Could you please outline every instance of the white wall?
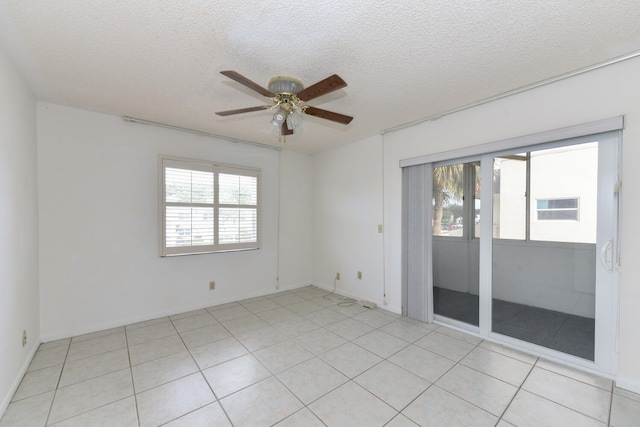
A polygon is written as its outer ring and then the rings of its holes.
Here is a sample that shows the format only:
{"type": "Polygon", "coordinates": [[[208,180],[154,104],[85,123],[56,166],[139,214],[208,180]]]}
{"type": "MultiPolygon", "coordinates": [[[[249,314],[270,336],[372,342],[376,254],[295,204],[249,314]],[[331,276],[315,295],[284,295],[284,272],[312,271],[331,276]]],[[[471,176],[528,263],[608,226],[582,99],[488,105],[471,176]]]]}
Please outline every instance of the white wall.
{"type": "MultiPolygon", "coordinates": [[[[598,143],[589,143],[575,146],[557,148],[549,150],[537,150],[532,152],[530,180],[530,240],[542,241],[592,243],[596,242],[598,167],[598,143]],[[569,199],[578,198],[578,220],[538,220],[537,201],[541,199],[569,199]]],[[[503,159],[501,163],[500,182],[500,195],[494,195],[494,206],[505,221],[499,223],[500,238],[522,238],[525,225],[526,163],[520,160],[503,159]]],[[[496,223],[494,214],[494,231],[496,223]]]]}
{"type": "MultiPolygon", "coordinates": [[[[640,160],[640,63],[637,58],[505,98],[405,129],[385,134],[383,138],[383,171],[379,167],[379,138],[370,138],[317,155],[314,159],[314,206],[317,218],[314,230],[314,277],[319,284],[329,286],[336,271],[347,271],[347,278],[353,275],[353,269],[367,259],[377,263],[382,259],[379,246],[368,231],[381,219],[378,209],[381,198],[378,185],[383,177],[385,230],[384,247],[384,269],[388,307],[399,311],[401,303],[401,183],[400,160],[517,137],[621,115],[626,115],[626,128],[623,135],[622,254],[623,270],[621,274],[618,385],[640,392],[640,342],[637,338],[637,327],[640,323],[640,263],[633,262],[640,252],[640,239],[625,236],[640,236],[640,223],[635,214],[640,208],[640,182],[637,178],[637,164],[640,160]]],[[[381,278],[372,277],[369,287],[350,282],[339,286],[359,297],[380,301],[381,278]]]]}
{"type": "MultiPolygon", "coordinates": [[[[640,158],[640,103],[638,96],[640,92],[640,58],[631,60],[557,82],[412,127],[385,135],[385,175],[386,260],[387,284],[400,279],[400,232],[401,228],[400,203],[401,177],[398,165],[399,160],[521,136],[620,115],[626,115],[626,128],[623,135],[623,149],[622,252],[623,270],[621,274],[618,385],[640,392],[640,342],[637,338],[637,326],[640,322],[640,285],[640,264],[633,261],[640,251],[640,240],[624,236],[640,236],[640,223],[633,218],[640,207],[640,182],[637,178],[637,164],[640,158]]],[[[389,290],[389,299],[394,302],[400,300],[400,286],[395,286],[389,290]]]]}
{"type": "MultiPolygon", "coordinates": [[[[595,302],[596,258],[595,245],[498,239],[493,241],[492,268],[492,298],[590,318],[594,318],[595,310],[595,302]]],[[[479,295],[479,239],[470,240],[442,237],[433,237],[433,270],[434,286],[475,295],[479,295]]]]}
{"type": "Polygon", "coordinates": [[[313,273],[312,264],[312,240],[313,232],[312,183],[313,165],[311,156],[282,149],[281,154],[280,217],[280,254],[279,258],[281,287],[297,287],[310,284],[313,273]]]}
{"type": "Polygon", "coordinates": [[[374,302],[378,305],[393,311],[400,312],[399,304],[395,306],[385,306],[383,276],[383,234],[378,233],[378,225],[383,223],[382,174],[382,155],[381,138],[377,136],[324,152],[314,156],[314,171],[313,200],[314,218],[313,251],[314,283],[326,289],[333,289],[334,279],[337,272],[341,273],[341,279],[336,282],[336,291],[342,294],[374,302]],[[357,279],[357,271],[362,271],[362,279],[357,279]]]}
{"type": "Polygon", "coordinates": [[[124,122],[122,118],[44,103],[38,103],[38,143],[40,222],[40,273],[42,332],[43,341],[106,328],[276,291],[279,264],[281,269],[280,290],[311,283],[311,272],[307,256],[310,251],[310,217],[304,216],[309,210],[310,159],[303,155],[283,153],[281,171],[279,151],[156,127],[124,122]],[[261,250],[160,258],[158,254],[158,158],[159,154],[206,160],[262,168],[261,250]],[[278,260],[278,205],[286,218],[281,222],[280,243],[285,255],[278,260]],[[209,280],[216,280],[216,291],[208,291],[209,280]],[[284,184],[278,199],[280,178],[284,184]],[[301,215],[290,219],[298,211],[301,215]]]}
{"type": "Polygon", "coordinates": [[[492,287],[492,298],[527,305],[594,319],[595,311],[596,255],[595,245],[546,242],[527,242],[515,240],[493,240],[492,287]]]}
{"type": "Polygon", "coordinates": [[[432,240],[433,278],[434,287],[435,286],[461,292],[470,293],[475,295],[479,295],[479,240],[475,239],[440,237],[435,236],[432,240]]]}
{"type": "Polygon", "coordinates": [[[0,416],[4,411],[17,387],[37,346],[39,335],[38,258],[38,235],[36,147],[36,100],[17,71],[4,49],[0,46],[0,124],[0,210],[0,307],[0,416]],[[22,347],[22,330],[27,330],[28,344],[22,347]]]}

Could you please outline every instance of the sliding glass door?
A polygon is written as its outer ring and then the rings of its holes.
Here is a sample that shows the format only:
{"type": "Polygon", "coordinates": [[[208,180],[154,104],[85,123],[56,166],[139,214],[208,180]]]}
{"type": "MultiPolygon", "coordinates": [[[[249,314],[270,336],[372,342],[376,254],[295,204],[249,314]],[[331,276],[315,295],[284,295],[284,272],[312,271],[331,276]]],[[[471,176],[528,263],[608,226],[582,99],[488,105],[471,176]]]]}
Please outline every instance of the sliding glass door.
{"type": "Polygon", "coordinates": [[[479,161],[461,163],[434,165],[433,172],[433,215],[432,236],[433,290],[434,314],[462,323],[475,326],[479,326],[479,235],[480,201],[480,165],[479,161]]]}
{"type": "Polygon", "coordinates": [[[493,175],[492,316],[492,331],[504,335],[589,360],[594,360],[595,338],[596,256],[598,176],[598,141],[549,148],[533,149],[524,152],[500,155],[493,158],[493,175]]]}
{"type": "Polygon", "coordinates": [[[433,164],[433,181],[431,226],[434,312],[436,320],[535,351],[607,371],[615,362],[615,302],[617,298],[616,277],[619,132],[609,132],[594,135],[485,154],[475,158],[433,164]]]}

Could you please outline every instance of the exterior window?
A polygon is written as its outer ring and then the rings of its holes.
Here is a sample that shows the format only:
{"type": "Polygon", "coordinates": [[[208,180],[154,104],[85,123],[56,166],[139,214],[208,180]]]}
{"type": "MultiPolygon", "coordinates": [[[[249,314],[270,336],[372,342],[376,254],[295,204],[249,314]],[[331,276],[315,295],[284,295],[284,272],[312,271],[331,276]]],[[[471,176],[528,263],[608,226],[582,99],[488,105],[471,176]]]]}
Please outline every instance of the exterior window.
{"type": "Polygon", "coordinates": [[[592,189],[596,188],[598,169],[598,141],[588,141],[582,143],[556,146],[552,148],[542,148],[524,152],[502,155],[494,157],[493,178],[493,237],[503,239],[594,244],[596,240],[597,193],[592,189]]]}
{"type": "Polygon", "coordinates": [[[220,165],[203,161],[196,161],[167,158],[161,158],[161,236],[160,255],[164,256],[259,248],[258,230],[259,170],[232,166],[220,165]]]}
{"type": "Polygon", "coordinates": [[[473,239],[479,237],[480,210],[480,162],[469,162],[433,167],[433,210],[432,235],[437,236],[460,237],[468,239],[473,239]]]}
{"type": "Polygon", "coordinates": [[[577,221],[579,217],[579,203],[577,198],[571,198],[567,199],[537,199],[537,220],[570,220],[577,221]]]}

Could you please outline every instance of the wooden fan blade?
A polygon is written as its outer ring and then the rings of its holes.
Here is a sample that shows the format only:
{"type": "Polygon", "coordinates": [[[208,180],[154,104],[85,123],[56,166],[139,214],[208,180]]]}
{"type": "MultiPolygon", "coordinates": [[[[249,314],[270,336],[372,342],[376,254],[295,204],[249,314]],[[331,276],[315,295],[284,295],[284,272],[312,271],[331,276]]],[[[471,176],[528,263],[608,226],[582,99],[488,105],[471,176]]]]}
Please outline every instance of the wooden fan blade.
{"type": "Polygon", "coordinates": [[[350,123],[353,119],[353,117],[344,115],[337,113],[321,109],[315,107],[307,106],[304,111],[306,114],[318,117],[340,123],[345,125],[350,123]]]}
{"type": "Polygon", "coordinates": [[[221,75],[222,74],[251,89],[259,93],[264,96],[268,97],[272,97],[276,96],[272,92],[234,71],[228,70],[230,71],[221,71],[221,75]]]}
{"type": "Polygon", "coordinates": [[[290,135],[294,133],[293,130],[292,130],[288,128],[286,120],[282,122],[281,129],[281,135],[290,135]]]}
{"type": "Polygon", "coordinates": [[[270,108],[269,106],[259,106],[257,107],[251,107],[233,110],[229,110],[225,111],[217,112],[214,114],[221,116],[225,116],[237,114],[263,110],[270,108]]]}
{"type": "Polygon", "coordinates": [[[307,101],[329,93],[347,86],[347,83],[341,78],[335,74],[304,89],[297,93],[296,95],[300,100],[307,101]]]}

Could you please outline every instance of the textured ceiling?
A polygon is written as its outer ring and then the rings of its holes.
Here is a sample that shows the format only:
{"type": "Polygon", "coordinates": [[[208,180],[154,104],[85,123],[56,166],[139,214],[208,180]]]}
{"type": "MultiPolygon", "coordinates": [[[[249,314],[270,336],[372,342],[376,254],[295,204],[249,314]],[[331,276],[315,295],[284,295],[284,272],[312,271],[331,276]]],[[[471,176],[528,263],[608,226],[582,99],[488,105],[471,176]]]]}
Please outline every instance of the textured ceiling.
{"type": "Polygon", "coordinates": [[[266,104],[265,98],[218,73],[223,70],[234,70],[265,87],[273,76],[290,75],[301,80],[308,86],[336,72],[348,83],[348,87],[308,102],[314,106],[356,117],[346,126],[309,116],[294,135],[287,137],[286,148],[313,153],[375,134],[387,128],[441,113],[505,92],[640,50],[640,2],[636,0],[600,1],[570,0],[502,0],[358,1],[319,0],[312,2],[279,2],[248,0],[0,0],[0,40],[40,100],[118,115],[129,116],[260,143],[282,146],[267,110],[222,118],[213,112],[266,104]]]}

